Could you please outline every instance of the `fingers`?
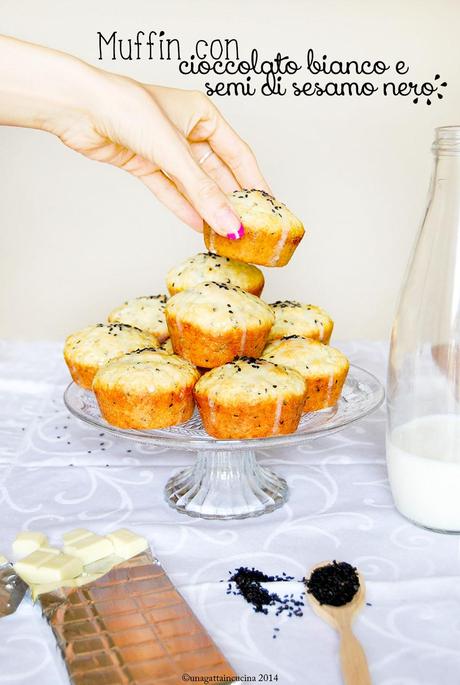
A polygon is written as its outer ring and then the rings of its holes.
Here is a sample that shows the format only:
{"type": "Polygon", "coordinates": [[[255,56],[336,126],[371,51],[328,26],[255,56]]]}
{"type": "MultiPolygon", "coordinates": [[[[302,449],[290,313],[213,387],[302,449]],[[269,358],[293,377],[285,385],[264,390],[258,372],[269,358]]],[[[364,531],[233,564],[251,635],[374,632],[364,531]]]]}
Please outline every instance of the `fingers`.
{"type": "MultiPolygon", "coordinates": [[[[128,127],[123,129],[127,140],[120,141],[143,158],[156,165],[176,186],[180,193],[174,194],[171,187],[165,184],[165,179],[153,175],[150,181],[152,190],[156,187],[166,201],[171,202],[174,207],[187,215],[187,222],[196,227],[196,217],[191,217],[189,208],[176,195],[185,196],[194,209],[214,230],[222,235],[235,239],[244,235],[244,230],[239,219],[225,194],[214,181],[198,164],[193,157],[188,143],[154,100],[144,88],[137,92],[132,104],[132,110],[135,116],[128,127]]],[[[128,109],[125,102],[123,112],[128,109]]]]}
{"type": "Polygon", "coordinates": [[[198,232],[202,232],[203,228],[203,222],[200,216],[188,201],[177,189],[171,181],[159,170],[143,176],[139,176],[140,180],[151,190],[160,202],[161,202],[170,210],[182,221],[198,232]]]}
{"type": "Polygon", "coordinates": [[[225,193],[230,193],[235,190],[239,190],[240,186],[233,175],[230,170],[215,153],[207,143],[203,142],[201,143],[195,143],[191,144],[192,155],[201,168],[210,176],[225,193]]]}
{"type": "Polygon", "coordinates": [[[209,143],[218,156],[225,162],[242,188],[256,188],[271,193],[270,187],[260,172],[255,156],[250,148],[236,133],[223,117],[219,116],[213,133],[209,137],[209,143]]]}
{"type": "Polygon", "coordinates": [[[162,170],[172,179],[183,195],[185,195],[198,213],[216,232],[231,239],[238,239],[244,235],[244,229],[239,218],[233,209],[227,197],[211,177],[207,175],[194,159],[187,144],[178,144],[177,140],[170,139],[166,151],[159,156],[158,163],[162,170]]]}

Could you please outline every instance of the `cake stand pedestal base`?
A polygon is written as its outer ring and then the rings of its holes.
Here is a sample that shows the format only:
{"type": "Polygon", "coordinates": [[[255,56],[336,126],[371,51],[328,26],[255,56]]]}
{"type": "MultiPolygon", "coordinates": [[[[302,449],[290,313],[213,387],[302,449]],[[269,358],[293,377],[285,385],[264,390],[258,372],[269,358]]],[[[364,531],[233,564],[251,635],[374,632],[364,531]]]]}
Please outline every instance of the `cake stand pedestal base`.
{"type": "Polygon", "coordinates": [[[165,497],[168,504],[177,510],[190,516],[211,519],[239,519],[258,516],[270,512],[279,507],[287,500],[289,491],[286,481],[268,469],[259,465],[256,460],[255,452],[251,449],[240,449],[236,450],[208,450],[198,451],[195,465],[179,472],[168,480],[165,490],[165,497]]]}

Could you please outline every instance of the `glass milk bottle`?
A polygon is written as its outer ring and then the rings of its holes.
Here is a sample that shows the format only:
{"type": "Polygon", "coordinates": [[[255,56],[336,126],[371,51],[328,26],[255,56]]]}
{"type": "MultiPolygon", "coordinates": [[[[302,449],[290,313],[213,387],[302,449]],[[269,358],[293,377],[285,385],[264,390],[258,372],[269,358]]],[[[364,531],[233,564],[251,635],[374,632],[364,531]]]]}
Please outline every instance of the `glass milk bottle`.
{"type": "Polygon", "coordinates": [[[460,126],[437,128],[433,149],[435,160],[426,213],[409,266],[392,332],[388,377],[387,465],[394,502],[400,513],[415,523],[434,530],[460,533],[460,126]]]}

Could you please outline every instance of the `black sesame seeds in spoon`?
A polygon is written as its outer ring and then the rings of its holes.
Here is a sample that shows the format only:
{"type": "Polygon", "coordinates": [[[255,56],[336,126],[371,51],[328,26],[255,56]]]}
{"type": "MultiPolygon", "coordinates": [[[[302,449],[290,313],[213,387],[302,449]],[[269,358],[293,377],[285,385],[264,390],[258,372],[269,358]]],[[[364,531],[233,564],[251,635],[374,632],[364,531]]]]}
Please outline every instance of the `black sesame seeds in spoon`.
{"type": "Polygon", "coordinates": [[[317,565],[311,570],[310,578],[306,579],[307,595],[311,606],[315,613],[338,631],[340,638],[340,659],[345,685],[371,685],[370,675],[364,650],[352,630],[353,621],[365,603],[365,586],[364,579],[354,567],[346,562],[334,562],[327,561],[317,565]]]}
{"type": "Polygon", "coordinates": [[[314,569],[309,579],[306,580],[307,592],[313,595],[321,605],[325,604],[338,607],[350,602],[358,591],[360,586],[360,583],[356,568],[346,562],[338,562],[334,560],[331,564],[320,566],[314,569]]]}

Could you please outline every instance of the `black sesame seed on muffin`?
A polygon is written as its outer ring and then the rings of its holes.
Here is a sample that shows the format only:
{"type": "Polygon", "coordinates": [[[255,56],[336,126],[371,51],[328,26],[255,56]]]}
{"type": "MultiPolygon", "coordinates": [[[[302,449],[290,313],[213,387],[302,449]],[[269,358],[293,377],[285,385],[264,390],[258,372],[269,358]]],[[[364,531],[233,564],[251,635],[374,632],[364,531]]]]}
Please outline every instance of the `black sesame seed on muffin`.
{"type": "Polygon", "coordinates": [[[286,206],[264,191],[255,189],[248,190],[244,189],[235,191],[228,196],[244,228],[244,236],[237,240],[231,240],[215,232],[208,224],[204,224],[204,236],[206,245],[209,250],[224,256],[250,263],[275,267],[286,266],[305,233],[302,223],[286,206]]]}
{"type": "Polygon", "coordinates": [[[184,422],[192,416],[194,408],[193,388],[200,375],[194,366],[185,360],[153,348],[145,348],[136,350],[111,361],[100,368],[94,378],[93,387],[102,415],[110,424],[129,429],[154,429],[166,427],[184,422]]]}
{"type": "Polygon", "coordinates": [[[64,358],[74,381],[87,389],[91,389],[94,376],[100,366],[112,359],[137,349],[159,345],[158,340],[154,335],[127,324],[115,323],[111,324],[95,324],[68,336],[65,342],[64,351],[64,358]]]}
{"type": "Polygon", "coordinates": [[[258,358],[243,356],[204,374],[195,386],[195,397],[205,429],[210,435],[222,439],[238,439],[264,437],[295,432],[302,413],[306,389],[304,379],[296,370],[258,358]]]}
{"type": "Polygon", "coordinates": [[[169,271],[166,278],[167,287],[171,295],[193,287],[198,284],[207,281],[219,282],[237,286],[250,293],[259,296],[263,290],[264,282],[264,277],[261,271],[255,266],[210,252],[198,254],[189,258],[169,271]]]}
{"type": "Polygon", "coordinates": [[[165,312],[174,351],[199,367],[210,368],[221,365],[231,360],[238,354],[248,354],[259,355],[263,350],[275,316],[269,306],[260,299],[236,286],[213,282],[204,282],[190,289],[176,294],[168,301],[165,312]]]}
{"type": "Polygon", "coordinates": [[[334,324],[332,318],[323,310],[315,305],[305,304],[292,300],[275,301],[270,305],[275,315],[275,321],[269,335],[269,340],[277,339],[291,335],[299,335],[303,337],[314,339],[327,344],[331,336],[334,324]]]}
{"type": "Polygon", "coordinates": [[[315,340],[309,339],[296,335],[292,335],[269,342],[262,355],[264,359],[293,368],[303,376],[306,382],[307,388],[304,407],[304,412],[315,411],[333,406],[338,402],[349,370],[349,361],[343,353],[332,347],[315,340]]]}
{"type": "Polygon", "coordinates": [[[108,322],[119,322],[131,325],[143,330],[154,334],[161,343],[167,339],[169,335],[164,312],[165,307],[167,300],[166,295],[160,293],[159,295],[143,296],[128,300],[111,312],[108,317],[108,322]]]}

